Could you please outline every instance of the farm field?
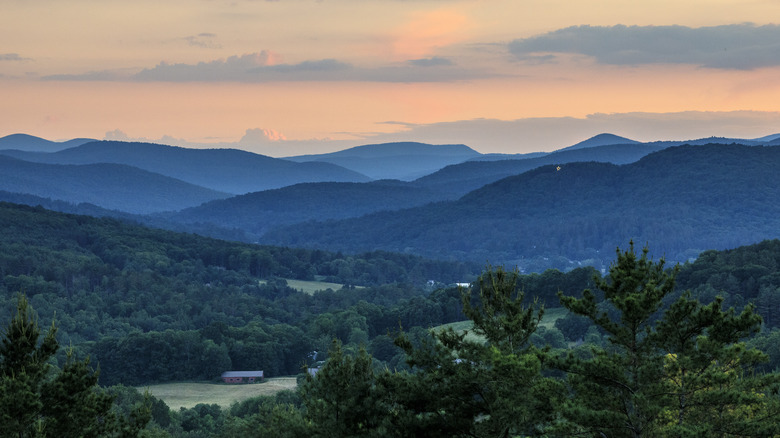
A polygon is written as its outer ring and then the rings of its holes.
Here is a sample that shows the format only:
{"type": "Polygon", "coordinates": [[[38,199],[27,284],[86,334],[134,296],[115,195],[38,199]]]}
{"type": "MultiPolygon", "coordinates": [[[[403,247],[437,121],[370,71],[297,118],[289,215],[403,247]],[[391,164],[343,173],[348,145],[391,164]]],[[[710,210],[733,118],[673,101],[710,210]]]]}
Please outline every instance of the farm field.
{"type": "MultiPolygon", "coordinates": [[[[546,308],[540,326],[547,328],[553,328],[557,319],[564,317],[568,313],[567,309],[561,307],[559,308],[546,308]]],[[[442,325],[432,328],[437,331],[447,328],[451,328],[454,330],[459,332],[464,331],[470,331],[473,326],[473,322],[471,320],[467,320],[442,325]]],[[[472,333],[469,333],[466,338],[476,340],[480,337],[472,333]]]]}
{"type": "Polygon", "coordinates": [[[209,404],[216,404],[223,408],[228,408],[234,403],[254,397],[266,395],[273,395],[282,390],[293,390],[296,386],[296,377],[279,377],[266,379],[265,383],[245,384],[237,384],[233,385],[212,383],[171,383],[154,385],[136,388],[143,392],[146,388],[155,397],[166,403],[172,410],[177,411],[181,408],[191,408],[200,403],[209,404]]]}
{"type": "MultiPolygon", "coordinates": [[[[343,284],[320,281],[310,281],[291,279],[285,279],[289,287],[307,294],[312,294],[319,291],[330,289],[335,291],[339,290],[344,286],[343,284]]],[[[260,281],[261,285],[266,281],[260,281]]],[[[360,289],[360,286],[356,287],[360,289]]]]}

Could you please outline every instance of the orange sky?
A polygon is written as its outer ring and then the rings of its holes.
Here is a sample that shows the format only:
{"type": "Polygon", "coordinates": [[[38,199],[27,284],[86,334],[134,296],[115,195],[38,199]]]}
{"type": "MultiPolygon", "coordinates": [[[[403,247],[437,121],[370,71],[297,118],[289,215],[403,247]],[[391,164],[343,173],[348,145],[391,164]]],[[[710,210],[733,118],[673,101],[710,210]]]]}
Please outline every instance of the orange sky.
{"type": "Polygon", "coordinates": [[[78,137],[140,139],[194,146],[239,147],[274,156],[319,152],[379,141],[416,140],[434,143],[465,143],[481,152],[525,152],[556,149],[605,131],[641,140],[684,139],[710,135],[756,137],[780,132],[780,53],[775,42],[780,40],[780,2],[743,0],[641,1],[481,0],[459,1],[427,0],[298,0],[256,1],[186,0],[159,1],[13,0],[0,6],[0,136],[22,132],[54,140],[78,137]]]}

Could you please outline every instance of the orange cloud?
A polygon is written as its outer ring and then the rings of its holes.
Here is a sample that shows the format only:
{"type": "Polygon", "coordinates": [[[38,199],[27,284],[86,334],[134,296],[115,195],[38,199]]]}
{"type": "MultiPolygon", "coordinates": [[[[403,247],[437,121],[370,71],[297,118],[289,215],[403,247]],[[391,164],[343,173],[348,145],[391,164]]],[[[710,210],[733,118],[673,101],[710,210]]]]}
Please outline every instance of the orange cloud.
{"type": "Polygon", "coordinates": [[[438,9],[433,11],[417,12],[413,14],[411,20],[399,28],[392,44],[393,57],[401,61],[426,57],[435,53],[437,49],[459,42],[466,38],[466,31],[470,26],[470,21],[465,13],[451,9],[438,9]]]}

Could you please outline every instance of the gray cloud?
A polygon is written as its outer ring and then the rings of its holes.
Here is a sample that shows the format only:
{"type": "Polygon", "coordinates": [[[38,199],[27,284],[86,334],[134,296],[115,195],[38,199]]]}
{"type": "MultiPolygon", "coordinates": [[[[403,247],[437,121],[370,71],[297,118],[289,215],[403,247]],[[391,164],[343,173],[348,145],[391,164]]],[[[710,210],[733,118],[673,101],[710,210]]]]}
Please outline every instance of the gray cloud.
{"type": "Polygon", "coordinates": [[[135,79],[145,81],[226,81],[253,82],[294,81],[348,81],[371,82],[439,82],[464,80],[488,76],[483,72],[455,67],[451,62],[443,58],[434,58],[422,60],[415,60],[403,65],[394,65],[371,68],[357,67],[349,63],[333,59],[309,60],[294,64],[273,64],[266,62],[265,52],[258,54],[245,55],[206,63],[190,64],[160,64],[152,69],[145,69],[136,75],[135,79]]]}
{"type": "Polygon", "coordinates": [[[780,25],[733,24],[718,26],[694,28],[682,26],[629,26],[619,25],[606,27],[592,26],[574,26],[528,38],[514,40],[508,44],[509,51],[520,60],[541,61],[551,62],[554,58],[548,54],[570,53],[589,56],[604,64],[619,65],[633,65],[662,63],[699,65],[710,68],[733,69],[750,69],[780,65],[780,25]]]}
{"type": "Polygon", "coordinates": [[[29,61],[32,59],[28,58],[22,57],[19,54],[15,53],[6,53],[4,54],[0,54],[0,61],[29,61]]]}
{"type": "Polygon", "coordinates": [[[127,73],[120,70],[106,70],[102,71],[92,71],[80,74],[58,74],[44,76],[40,79],[48,81],[115,81],[126,80],[128,77],[127,73]]]}
{"type": "Polygon", "coordinates": [[[432,58],[427,58],[411,60],[408,61],[408,64],[415,66],[422,67],[447,66],[454,65],[452,61],[446,58],[438,57],[430,57],[432,58]]]}
{"type": "Polygon", "coordinates": [[[194,64],[171,64],[163,62],[154,67],[128,74],[128,71],[98,71],[81,74],[64,74],[44,76],[43,80],[82,81],[123,81],[160,82],[243,82],[250,83],[284,81],[343,81],[366,82],[401,82],[405,83],[457,81],[493,77],[498,75],[484,70],[459,67],[446,58],[432,58],[413,60],[406,63],[369,68],[360,67],[335,59],[308,60],[295,64],[279,63],[280,57],[272,52],[260,52],[194,64]]]}
{"type": "Polygon", "coordinates": [[[216,34],[204,32],[197,35],[184,37],[183,39],[191,46],[206,48],[221,48],[221,46],[216,40],[216,34]]]}

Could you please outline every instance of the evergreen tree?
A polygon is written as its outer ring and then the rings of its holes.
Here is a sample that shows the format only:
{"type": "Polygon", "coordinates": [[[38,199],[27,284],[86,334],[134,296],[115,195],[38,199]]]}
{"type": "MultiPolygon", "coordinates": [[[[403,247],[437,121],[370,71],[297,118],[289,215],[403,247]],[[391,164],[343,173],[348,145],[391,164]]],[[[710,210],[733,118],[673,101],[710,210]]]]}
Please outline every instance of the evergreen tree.
{"type": "Polygon", "coordinates": [[[566,372],[573,397],[563,411],[569,433],[616,437],[666,436],[715,436],[729,434],[740,436],[769,436],[780,431],[776,421],[770,419],[776,412],[777,398],[769,391],[777,380],[776,375],[758,375],[753,372],[754,365],[766,357],[761,353],[746,347],[739,341],[759,329],[760,319],[749,305],[738,315],[732,310],[722,311],[720,298],[705,307],[686,293],[663,310],[664,299],[673,293],[677,268],[665,271],[663,258],[657,264],[647,257],[647,247],[637,256],[632,243],[626,252],[617,251],[617,260],[611,265],[608,279],[596,278],[596,285],[604,294],[606,309],[596,303],[595,295],[587,289],[581,298],[560,295],[562,304],[572,312],[587,317],[608,335],[609,345],[605,348],[593,347],[588,358],[570,354],[557,365],[566,372]]]}
{"type": "Polygon", "coordinates": [[[340,342],[334,340],[327,361],[314,376],[307,374],[306,380],[301,389],[305,410],[305,418],[312,424],[309,436],[318,437],[385,436],[381,429],[381,424],[386,413],[377,389],[371,356],[362,347],[355,356],[345,353],[340,342]]]}
{"type": "Polygon", "coordinates": [[[43,430],[43,424],[40,420],[43,406],[40,396],[42,387],[50,367],[48,360],[57,352],[56,327],[53,325],[40,343],[41,331],[38,325],[37,318],[30,308],[26,296],[20,296],[17,306],[17,312],[10,322],[0,343],[0,420],[2,435],[11,437],[40,436],[43,430]]]}
{"type": "Polygon", "coordinates": [[[489,268],[480,278],[478,296],[473,304],[470,290],[463,293],[464,313],[473,320],[475,337],[449,329],[433,333],[431,339],[416,345],[404,334],[396,342],[405,350],[414,372],[388,375],[385,385],[395,399],[391,420],[404,436],[493,437],[525,436],[543,434],[545,429],[556,421],[556,408],[562,400],[562,387],[559,381],[542,375],[546,353],[530,344],[529,340],[541,320],[543,309],[523,304],[524,295],[517,287],[518,273],[489,268]]]}
{"type": "Polygon", "coordinates": [[[112,411],[113,398],[97,386],[97,374],[89,366],[89,360],[78,361],[74,359],[72,350],[68,352],[67,361],[63,369],[55,372],[48,362],[59,348],[56,338],[56,327],[54,323],[40,342],[41,333],[35,313],[29,305],[24,295],[18,299],[17,312],[9,324],[0,343],[0,437],[64,437],[69,436],[92,437],[136,437],[151,418],[147,405],[136,408],[127,418],[112,411]]]}

